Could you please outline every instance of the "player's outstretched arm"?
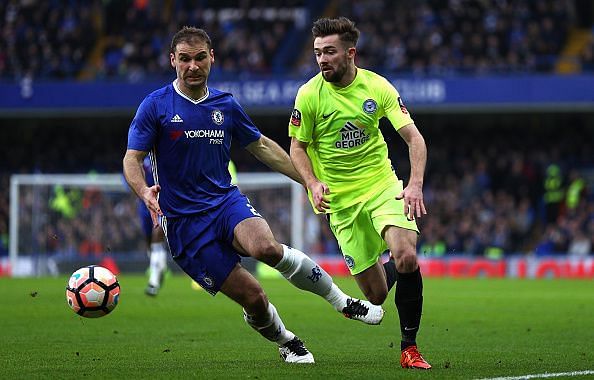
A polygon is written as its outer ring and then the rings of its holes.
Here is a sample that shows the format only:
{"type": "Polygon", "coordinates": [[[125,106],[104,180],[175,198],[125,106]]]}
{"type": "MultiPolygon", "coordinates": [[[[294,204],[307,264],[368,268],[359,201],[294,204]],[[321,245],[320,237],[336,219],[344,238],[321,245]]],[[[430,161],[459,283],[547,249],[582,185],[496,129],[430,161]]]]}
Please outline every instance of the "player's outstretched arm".
{"type": "Polygon", "coordinates": [[[148,187],[144,175],[143,161],[147,153],[147,152],[128,149],[123,160],[123,170],[125,178],[128,184],[138,197],[143,200],[150,212],[154,227],[158,227],[158,215],[162,215],[157,199],[157,195],[160,190],[158,185],[148,187]]]}
{"type": "Polygon", "coordinates": [[[314,203],[314,207],[321,212],[326,212],[329,207],[329,202],[324,195],[331,193],[327,185],[319,180],[314,174],[310,158],[307,154],[307,143],[299,141],[294,136],[291,142],[290,153],[290,157],[296,170],[297,170],[303,179],[307,188],[311,192],[314,203]]]}
{"type": "Polygon", "coordinates": [[[304,181],[294,167],[288,154],[275,142],[266,136],[262,135],[260,139],[248,145],[246,149],[258,159],[272,169],[285,175],[299,183],[305,186],[304,181]]]}

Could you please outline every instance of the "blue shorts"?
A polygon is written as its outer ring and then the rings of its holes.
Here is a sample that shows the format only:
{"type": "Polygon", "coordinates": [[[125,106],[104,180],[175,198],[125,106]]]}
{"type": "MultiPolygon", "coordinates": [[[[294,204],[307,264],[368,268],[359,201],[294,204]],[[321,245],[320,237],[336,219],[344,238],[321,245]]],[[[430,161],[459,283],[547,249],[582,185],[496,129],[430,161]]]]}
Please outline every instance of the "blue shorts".
{"type": "Polygon", "coordinates": [[[239,252],[232,247],[235,226],[245,219],[253,217],[261,217],[249,202],[246,196],[237,190],[226,201],[213,210],[185,217],[167,218],[164,225],[170,250],[174,260],[188,275],[213,296],[216,294],[235,266],[241,260],[239,252]]]}
{"type": "Polygon", "coordinates": [[[152,234],[153,226],[152,218],[148,209],[142,200],[138,199],[137,202],[137,211],[140,218],[142,230],[147,238],[150,238],[152,234]]]}

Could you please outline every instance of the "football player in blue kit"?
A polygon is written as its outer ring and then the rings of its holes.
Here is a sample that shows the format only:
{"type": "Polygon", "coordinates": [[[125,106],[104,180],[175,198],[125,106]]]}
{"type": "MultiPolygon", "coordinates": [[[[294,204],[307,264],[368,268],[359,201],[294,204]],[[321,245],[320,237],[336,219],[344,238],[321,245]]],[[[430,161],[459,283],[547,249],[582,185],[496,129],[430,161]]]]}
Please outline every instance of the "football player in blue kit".
{"type": "Polygon", "coordinates": [[[265,220],[232,182],[228,167],[232,139],[272,169],[302,184],[302,179],[294,168],[287,153],[277,144],[260,132],[231,94],[208,87],[207,82],[214,56],[210,38],[204,30],[192,27],[184,27],[174,35],[171,43],[170,61],[178,76],[172,83],[148,95],[140,105],[129,129],[127,150],[123,162],[124,174],[129,185],[150,211],[154,226],[162,225],[174,261],[192,278],[213,296],[220,291],[243,307],[245,321],[265,338],[277,344],[282,358],[289,363],[313,363],[314,359],[301,340],[285,327],[277,311],[256,279],[240,263],[240,256],[250,256],[276,269],[295,286],[323,297],[339,312],[350,318],[370,324],[380,324],[384,314],[382,307],[345,295],[333,282],[332,278],[318,265],[301,251],[277,242],[265,220]],[[151,159],[155,184],[148,187],[142,161],[148,153],[151,159]]]}

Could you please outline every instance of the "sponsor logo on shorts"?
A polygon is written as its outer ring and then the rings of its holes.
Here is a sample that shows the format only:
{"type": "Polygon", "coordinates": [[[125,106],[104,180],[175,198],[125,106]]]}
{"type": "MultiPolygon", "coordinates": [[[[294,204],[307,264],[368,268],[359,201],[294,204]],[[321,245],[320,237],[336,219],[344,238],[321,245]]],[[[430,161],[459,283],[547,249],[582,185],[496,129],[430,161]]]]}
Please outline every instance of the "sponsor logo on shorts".
{"type": "Polygon", "coordinates": [[[206,287],[210,288],[213,287],[214,283],[214,281],[209,277],[205,276],[202,281],[206,287]]]}
{"type": "Polygon", "coordinates": [[[355,262],[353,258],[351,256],[347,255],[345,255],[344,258],[346,264],[349,269],[351,269],[355,266],[355,262]]]}

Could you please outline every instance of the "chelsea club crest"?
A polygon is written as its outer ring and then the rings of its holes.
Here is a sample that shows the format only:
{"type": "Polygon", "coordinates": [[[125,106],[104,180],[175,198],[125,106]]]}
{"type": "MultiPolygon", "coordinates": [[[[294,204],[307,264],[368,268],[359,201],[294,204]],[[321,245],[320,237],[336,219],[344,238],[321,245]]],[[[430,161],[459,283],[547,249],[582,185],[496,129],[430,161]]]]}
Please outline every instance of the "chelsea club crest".
{"type": "Polygon", "coordinates": [[[223,114],[220,110],[216,109],[212,111],[211,116],[212,120],[215,124],[220,125],[224,122],[224,118],[223,114]]]}
{"type": "Polygon", "coordinates": [[[377,109],[377,103],[372,99],[366,99],[363,104],[363,111],[369,114],[373,114],[377,109]]]}

